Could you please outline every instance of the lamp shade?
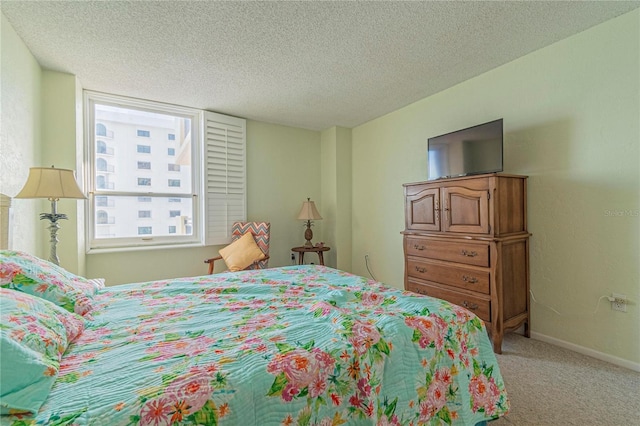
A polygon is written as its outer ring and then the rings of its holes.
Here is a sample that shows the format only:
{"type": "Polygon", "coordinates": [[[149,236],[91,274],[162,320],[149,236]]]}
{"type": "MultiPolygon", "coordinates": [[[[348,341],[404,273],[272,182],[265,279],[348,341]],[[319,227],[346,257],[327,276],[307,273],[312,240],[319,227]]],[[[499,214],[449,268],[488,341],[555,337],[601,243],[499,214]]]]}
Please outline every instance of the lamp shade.
{"type": "Polygon", "coordinates": [[[303,204],[297,219],[300,220],[318,220],[322,218],[317,209],[313,201],[308,198],[303,204]]]}
{"type": "Polygon", "coordinates": [[[46,198],[52,200],[66,198],[85,199],[86,197],[79,188],[75,178],[75,174],[73,170],[53,168],[53,166],[49,168],[39,167],[30,168],[28,179],[20,192],[14,198],[46,198]]]}

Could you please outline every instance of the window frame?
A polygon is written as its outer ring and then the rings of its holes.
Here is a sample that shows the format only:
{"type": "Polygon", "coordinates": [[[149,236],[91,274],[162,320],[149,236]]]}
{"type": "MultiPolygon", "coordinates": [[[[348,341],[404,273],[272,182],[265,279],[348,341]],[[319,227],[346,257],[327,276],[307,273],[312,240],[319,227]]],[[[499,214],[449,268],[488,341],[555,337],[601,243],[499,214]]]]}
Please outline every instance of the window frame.
{"type": "MultiPolygon", "coordinates": [[[[204,212],[203,181],[202,177],[206,174],[202,160],[202,135],[203,111],[197,109],[84,90],[85,130],[85,163],[87,167],[85,181],[89,199],[85,204],[87,253],[93,253],[111,251],[124,251],[142,249],[161,248],[171,246],[200,246],[205,244],[205,229],[202,219],[204,212]],[[104,140],[104,136],[98,136],[96,130],[95,108],[96,104],[167,114],[191,119],[191,194],[187,196],[173,193],[149,192],[149,187],[139,187],[139,190],[121,191],[112,190],[97,188],[95,179],[97,175],[96,158],[97,140],[104,140]],[[161,235],[155,236],[145,235],[117,238],[96,238],[96,228],[97,220],[95,215],[97,210],[96,196],[116,196],[146,197],[159,198],[182,198],[192,202],[192,235],[161,235]]],[[[152,213],[151,223],[159,216],[152,213]]]]}

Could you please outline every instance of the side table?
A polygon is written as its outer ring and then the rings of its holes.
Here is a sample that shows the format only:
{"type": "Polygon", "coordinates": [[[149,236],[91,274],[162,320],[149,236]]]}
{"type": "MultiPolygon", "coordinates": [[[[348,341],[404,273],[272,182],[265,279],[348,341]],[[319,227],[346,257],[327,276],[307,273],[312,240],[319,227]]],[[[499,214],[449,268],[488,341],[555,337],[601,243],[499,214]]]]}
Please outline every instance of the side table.
{"type": "Polygon", "coordinates": [[[302,246],[300,247],[295,247],[291,249],[293,253],[294,252],[298,253],[298,264],[300,265],[304,264],[304,257],[305,253],[312,252],[317,253],[319,260],[319,265],[324,265],[323,252],[330,250],[330,247],[325,246],[321,247],[310,246],[302,246]]]}

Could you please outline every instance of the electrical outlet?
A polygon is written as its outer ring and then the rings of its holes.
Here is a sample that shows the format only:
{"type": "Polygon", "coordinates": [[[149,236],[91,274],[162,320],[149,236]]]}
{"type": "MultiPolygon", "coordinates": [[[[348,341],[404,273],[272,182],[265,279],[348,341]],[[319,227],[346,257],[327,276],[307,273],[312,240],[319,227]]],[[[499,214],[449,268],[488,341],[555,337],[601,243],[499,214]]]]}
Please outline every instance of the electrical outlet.
{"type": "Polygon", "coordinates": [[[623,312],[627,312],[627,305],[626,296],[620,294],[612,293],[612,297],[613,299],[611,303],[612,310],[623,312]]]}

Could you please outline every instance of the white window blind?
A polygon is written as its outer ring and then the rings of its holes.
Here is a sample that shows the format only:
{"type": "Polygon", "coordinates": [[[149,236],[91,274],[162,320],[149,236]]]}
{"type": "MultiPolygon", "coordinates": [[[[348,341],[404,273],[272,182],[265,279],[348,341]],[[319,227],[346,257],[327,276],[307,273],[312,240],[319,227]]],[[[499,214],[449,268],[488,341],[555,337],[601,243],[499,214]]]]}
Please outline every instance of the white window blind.
{"type": "Polygon", "coordinates": [[[204,127],[204,157],[206,174],[205,189],[205,244],[210,246],[230,243],[230,235],[233,222],[246,220],[246,120],[205,111],[203,123],[204,127]]]}

